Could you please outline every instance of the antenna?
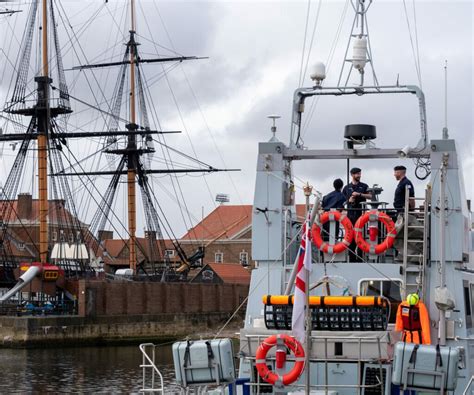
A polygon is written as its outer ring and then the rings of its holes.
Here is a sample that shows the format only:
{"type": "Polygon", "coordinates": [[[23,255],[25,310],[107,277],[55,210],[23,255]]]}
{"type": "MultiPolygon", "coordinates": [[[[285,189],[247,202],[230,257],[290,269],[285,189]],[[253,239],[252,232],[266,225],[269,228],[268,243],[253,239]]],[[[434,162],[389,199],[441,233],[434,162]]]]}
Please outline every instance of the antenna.
{"type": "Polygon", "coordinates": [[[353,69],[359,70],[360,81],[359,86],[364,88],[365,76],[365,65],[370,64],[372,71],[373,82],[375,86],[379,86],[373,64],[367,18],[367,12],[372,3],[372,0],[356,0],[356,2],[351,1],[355,14],[343,61],[337,85],[339,87],[347,87],[352,73],[353,69]],[[343,83],[342,85],[346,63],[351,64],[343,83]],[[349,48],[352,41],[353,45],[353,50],[352,57],[348,57],[349,48]]]}
{"type": "Polygon", "coordinates": [[[444,107],[445,113],[445,125],[442,132],[442,137],[443,139],[447,139],[449,138],[448,129],[448,73],[447,75],[448,67],[448,63],[446,59],[445,61],[444,69],[445,89],[445,109],[444,107]]]}
{"type": "Polygon", "coordinates": [[[272,138],[269,140],[272,142],[278,142],[278,140],[276,137],[276,133],[277,129],[276,124],[276,120],[281,118],[281,116],[277,115],[268,115],[267,118],[272,120],[272,124],[271,131],[273,134],[272,138]]]}

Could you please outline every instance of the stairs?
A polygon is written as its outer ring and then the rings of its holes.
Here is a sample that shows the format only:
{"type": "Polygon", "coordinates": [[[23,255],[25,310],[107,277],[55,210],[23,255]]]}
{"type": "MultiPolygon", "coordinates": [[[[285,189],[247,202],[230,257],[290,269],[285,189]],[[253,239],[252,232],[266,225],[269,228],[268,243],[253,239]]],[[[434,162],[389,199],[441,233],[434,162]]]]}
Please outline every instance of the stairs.
{"type": "Polygon", "coordinates": [[[402,297],[404,299],[408,294],[418,292],[424,296],[424,276],[426,264],[428,259],[429,225],[429,209],[431,202],[431,189],[426,189],[424,198],[415,198],[415,201],[422,201],[424,206],[410,210],[409,208],[409,192],[407,188],[404,215],[403,262],[403,278],[405,286],[402,297]]]}

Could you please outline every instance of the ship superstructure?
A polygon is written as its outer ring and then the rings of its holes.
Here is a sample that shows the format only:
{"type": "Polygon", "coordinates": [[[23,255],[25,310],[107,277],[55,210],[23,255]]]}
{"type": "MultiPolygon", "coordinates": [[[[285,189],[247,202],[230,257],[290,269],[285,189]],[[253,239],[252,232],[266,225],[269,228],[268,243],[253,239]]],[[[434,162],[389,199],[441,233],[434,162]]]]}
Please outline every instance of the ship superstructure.
{"type": "MultiPolygon", "coordinates": [[[[449,138],[445,129],[440,138],[429,138],[424,93],[415,85],[380,86],[373,68],[369,85],[366,72],[372,64],[372,54],[367,29],[367,10],[372,2],[354,1],[355,19],[338,84],[332,88],[324,85],[325,65],[317,64],[312,75],[313,86],[296,89],[294,94],[290,140],[286,143],[275,138],[259,144],[252,228],[252,257],[258,264],[253,272],[244,327],[240,331],[241,353],[239,378],[249,378],[250,393],[389,394],[408,388],[421,394],[431,390],[417,382],[419,375],[427,374],[434,384],[431,392],[457,394],[472,390],[468,384],[474,372],[472,345],[473,341],[472,306],[474,295],[474,271],[471,250],[470,214],[464,188],[459,153],[454,140],[449,138]],[[372,189],[373,198],[364,203],[361,215],[368,215],[367,224],[357,232],[368,241],[367,251],[355,250],[356,258],[351,260],[347,246],[342,253],[322,252],[313,245],[313,262],[309,280],[309,307],[306,311],[306,340],[302,343],[306,353],[304,372],[297,381],[284,385],[278,378],[271,385],[259,372],[264,364],[283,377],[278,355],[270,351],[265,362],[257,356],[258,350],[275,335],[292,335],[291,327],[297,269],[297,257],[304,220],[295,216],[293,162],[305,160],[370,160],[412,158],[419,172],[425,172],[426,188],[415,196],[415,208],[410,208],[408,192],[403,210],[393,208],[390,204],[377,201],[377,187],[372,189]],[[374,125],[347,125],[345,129],[330,132],[341,136],[339,149],[315,149],[304,147],[300,139],[306,102],[310,98],[317,98],[354,96],[352,101],[367,95],[406,95],[419,109],[419,130],[411,135],[419,137],[397,147],[377,147],[374,125]],[[434,362],[433,373],[424,373],[411,362],[402,367],[403,384],[391,382],[399,372],[394,360],[396,345],[402,335],[394,329],[398,306],[411,293],[417,293],[428,307],[432,343],[457,353],[457,385],[454,390],[447,373],[442,378],[434,362]],[[394,225],[390,231],[376,220],[384,215],[391,218],[394,225]],[[382,297],[383,302],[375,299],[363,307],[355,297],[382,297]],[[391,238],[391,232],[398,234],[391,248],[375,248],[391,238]],[[349,86],[351,73],[358,75],[358,84],[349,86]],[[354,52],[348,55],[351,44],[354,52]]],[[[333,246],[342,236],[336,232],[334,217],[326,231],[317,222],[324,216],[320,206],[320,196],[309,188],[306,193],[309,217],[327,236],[326,243],[333,246]]],[[[286,366],[286,372],[299,360],[289,357],[286,366]]]]}

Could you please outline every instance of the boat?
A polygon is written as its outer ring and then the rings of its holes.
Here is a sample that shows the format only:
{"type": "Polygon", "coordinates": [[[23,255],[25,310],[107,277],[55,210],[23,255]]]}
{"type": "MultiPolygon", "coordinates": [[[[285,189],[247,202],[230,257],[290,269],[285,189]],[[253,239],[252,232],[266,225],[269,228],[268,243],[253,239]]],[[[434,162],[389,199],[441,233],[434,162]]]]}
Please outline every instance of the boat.
{"type": "MultiPolygon", "coordinates": [[[[253,271],[244,324],[240,331],[238,375],[222,384],[218,382],[228,376],[207,374],[207,380],[221,388],[221,393],[234,393],[234,385],[241,394],[417,394],[435,393],[460,395],[474,393],[473,334],[474,273],[473,240],[470,211],[465,192],[458,142],[449,137],[447,126],[436,136],[429,136],[424,92],[418,85],[381,85],[376,77],[367,25],[367,13],[373,1],[352,1],[355,16],[337,86],[325,86],[326,72],[324,63],[316,64],[311,74],[312,85],[295,89],[292,102],[292,116],[288,142],[276,138],[278,116],[271,116],[273,137],[268,141],[259,143],[252,223],[252,258],[258,263],[253,271]],[[357,222],[346,221],[351,207],[322,210],[322,196],[309,185],[304,188],[307,211],[306,218],[297,218],[295,207],[295,162],[313,160],[323,163],[339,160],[349,163],[361,159],[371,161],[397,159],[403,164],[414,163],[409,171],[425,182],[425,189],[411,196],[409,188],[404,189],[403,203],[396,207],[377,199],[383,187],[375,185],[367,191],[369,196],[361,206],[357,222]],[[418,115],[417,132],[412,133],[413,138],[394,147],[378,146],[376,126],[371,124],[352,124],[339,131],[339,149],[304,147],[302,135],[309,99],[322,100],[332,97],[334,106],[345,97],[355,101],[370,95],[374,101],[392,95],[404,95],[415,107],[418,115]],[[412,326],[411,311],[417,311],[419,326],[412,326]],[[341,230],[335,231],[339,221],[341,230]]],[[[191,363],[184,365],[190,376],[181,382],[183,393],[191,388],[193,370],[230,365],[216,357],[202,356],[193,368],[193,343],[175,345],[189,351],[191,363]]],[[[153,376],[154,359],[144,351],[144,365],[153,376]]],[[[206,349],[202,341],[196,341],[195,355],[199,356],[206,349]]],[[[183,367],[183,362],[175,356],[176,372],[183,367]]],[[[364,119],[370,119],[371,114],[368,108],[364,119]]],[[[193,386],[205,385],[197,379],[193,386]]]]}

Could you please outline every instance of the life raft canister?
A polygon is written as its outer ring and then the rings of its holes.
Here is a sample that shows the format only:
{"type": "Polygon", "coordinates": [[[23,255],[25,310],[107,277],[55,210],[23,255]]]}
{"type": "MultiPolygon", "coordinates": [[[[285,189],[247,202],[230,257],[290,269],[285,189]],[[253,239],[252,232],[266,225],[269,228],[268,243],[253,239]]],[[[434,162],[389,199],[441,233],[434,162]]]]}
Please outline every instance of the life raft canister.
{"type": "Polygon", "coordinates": [[[313,240],[318,249],[325,253],[336,254],[343,252],[351,244],[354,237],[354,233],[352,223],[345,213],[344,215],[339,211],[328,211],[319,216],[319,224],[313,224],[312,235],[313,240]],[[337,221],[344,227],[344,239],[340,242],[333,245],[323,241],[321,233],[321,226],[329,221],[337,221]]]}
{"type": "MultiPolygon", "coordinates": [[[[394,223],[390,217],[386,213],[375,210],[367,212],[358,219],[355,225],[354,232],[355,230],[355,239],[358,246],[361,250],[367,253],[381,254],[393,246],[397,231],[394,223]],[[370,221],[374,221],[376,220],[380,222],[386,227],[387,237],[382,242],[376,245],[372,245],[364,239],[363,230],[364,226],[370,221]]],[[[375,240],[378,232],[377,228],[372,227],[369,231],[369,233],[371,240],[375,240]]]]}
{"type": "MultiPolygon", "coordinates": [[[[305,361],[304,363],[305,355],[303,346],[295,339],[285,334],[271,335],[261,343],[256,353],[256,368],[261,378],[265,381],[273,385],[281,385],[286,386],[296,381],[300,376],[304,369],[305,361]],[[279,375],[268,368],[266,361],[266,356],[268,352],[272,347],[276,346],[279,338],[287,348],[294,354],[295,358],[294,367],[289,372],[282,376],[279,375]]],[[[281,367],[281,362],[279,364],[281,367]]]]}

